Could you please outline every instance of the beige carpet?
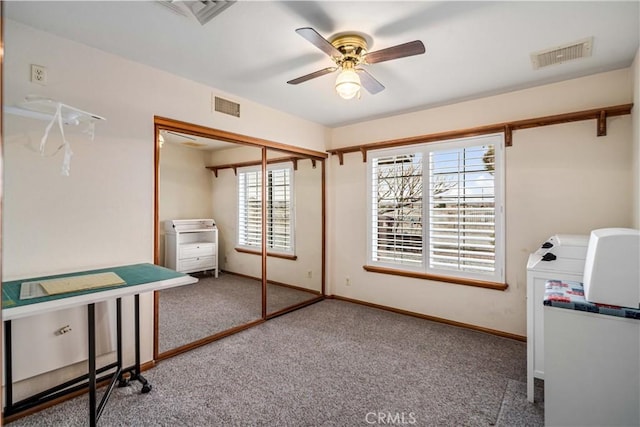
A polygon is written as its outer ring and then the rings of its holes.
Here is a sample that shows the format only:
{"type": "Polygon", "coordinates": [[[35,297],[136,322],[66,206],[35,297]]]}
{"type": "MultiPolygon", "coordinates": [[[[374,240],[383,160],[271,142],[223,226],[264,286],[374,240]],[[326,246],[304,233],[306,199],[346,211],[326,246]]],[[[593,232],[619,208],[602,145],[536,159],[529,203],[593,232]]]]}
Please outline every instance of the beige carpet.
{"type": "MultiPolygon", "coordinates": [[[[543,413],[540,407],[525,402],[526,348],[525,343],[340,301],[326,300],[162,362],[144,374],[154,386],[150,394],[140,395],[138,383],[115,391],[99,423],[106,426],[369,426],[372,419],[405,420],[405,425],[426,426],[543,426],[543,413]]],[[[13,426],[78,426],[86,424],[87,398],[83,396],[15,422],[13,426]]]]}

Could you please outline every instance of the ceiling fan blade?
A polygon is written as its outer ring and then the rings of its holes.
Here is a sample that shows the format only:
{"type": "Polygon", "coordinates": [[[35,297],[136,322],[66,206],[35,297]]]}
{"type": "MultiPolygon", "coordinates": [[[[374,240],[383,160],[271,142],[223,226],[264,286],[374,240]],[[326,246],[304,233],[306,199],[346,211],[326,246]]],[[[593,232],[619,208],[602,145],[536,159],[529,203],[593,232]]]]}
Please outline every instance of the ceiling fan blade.
{"type": "Polygon", "coordinates": [[[425,53],[425,45],[419,40],[414,40],[416,41],[409,42],[381,50],[368,53],[364,56],[364,61],[369,64],[377,63],[386,61],[425,53]]]}
{"type": "Polygon", "coordinates": [[[334,58],[340,58],[343,54],[337,49],[327,40],[311,27],[305,27],[294,30],[308,41],[328,55],[334,58]]]}
{"type": "Polygon", "coordinates": [[[383,85],[369,73],[365,70],[360,68],[355,70],[359,73],[362,86],[371,94],[376,94],[380,92],[386,88],[383,85]]]}
{"type": "Polygon", "coordinates": [[[326,74],[332,73],[338,69],[337,67],[330,67],[305,75],[289,81],[286,83],[294,85],[305,82],[314,78],[322,76],[326,74]]]}

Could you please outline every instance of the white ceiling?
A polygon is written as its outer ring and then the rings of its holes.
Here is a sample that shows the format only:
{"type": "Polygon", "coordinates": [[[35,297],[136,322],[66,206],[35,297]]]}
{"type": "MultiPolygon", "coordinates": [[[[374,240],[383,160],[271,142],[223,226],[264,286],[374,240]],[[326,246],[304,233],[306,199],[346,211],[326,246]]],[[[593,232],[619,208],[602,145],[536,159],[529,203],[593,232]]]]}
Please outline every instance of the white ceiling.
{"type": "Polygon", "coordinates": [[[640,1],[563,2],[351,1],[244,1],[240,0],[203,26],[194,20],[177,14],[157,3],[138,1],[5,2],[5,11],[8,18],[208,85],[212,87],[330,127],[426,108],[629,66],[639,46],[640,1]],[[295,28],[311,26],[328,39],[338,33],[353,31],[365,34],[373,40],[368,50],[373,51],[419,39],[426,45],[426,54],[366,66],[368,71],[387,87],[375,96],[364,92],[361,99],[346,101],[338,97],[333,88],[336,74],[326,75],[295,86],[286,84],[288,80],[334,65],[330,58],[296,33],[295,28]],[[593,56],[537,70],[532,69],[530,53],[592,37],[593,56]]]}

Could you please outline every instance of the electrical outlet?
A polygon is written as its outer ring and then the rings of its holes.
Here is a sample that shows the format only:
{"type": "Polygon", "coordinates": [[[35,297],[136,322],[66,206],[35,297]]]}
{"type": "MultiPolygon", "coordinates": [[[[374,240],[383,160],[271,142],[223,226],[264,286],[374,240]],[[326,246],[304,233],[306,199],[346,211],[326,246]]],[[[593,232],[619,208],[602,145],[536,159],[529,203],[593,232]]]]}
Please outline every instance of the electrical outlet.
{"type": "Polygon", "coordinates": [[[349,277],[346,277],[345,281],[345,285],[347,286],[351,286],[351,281],[349,277]]]}
{"type": "Polygon", "coordinates": [[[312,277],[312,272],[310,269],[307,273],[307,278],[311,279],[312,277]]]}
{"type": "Polygon", "coordinates": [[[46,85],[47,81],[47,74],[46,67],[38,65],[31,64],[31,82],[36,83],[42,85],[46,85]]]}

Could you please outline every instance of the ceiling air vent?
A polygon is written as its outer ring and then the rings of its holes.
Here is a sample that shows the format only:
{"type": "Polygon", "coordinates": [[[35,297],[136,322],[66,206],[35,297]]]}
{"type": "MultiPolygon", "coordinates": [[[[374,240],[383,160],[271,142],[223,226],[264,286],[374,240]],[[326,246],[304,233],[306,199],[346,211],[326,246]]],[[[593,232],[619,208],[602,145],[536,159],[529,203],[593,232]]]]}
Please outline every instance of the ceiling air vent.
{"type": "Polygon", "coordinates": [[[194,15],[202,25],[204,25],[225,9],[233,4],[237,0],[220,0],[216,1],[206,0],[202,0],[198,1],[185,1],[188,5],[194,15]]]}
{"type": "Polygon", "coordinates": [[[221,98],[216,96],[214,101],[215,107],[215,111],[231,115],[236,117],[240,117],[240,104],[221,98]]]}
{"type": "Polygon", "coordinates": [[[178,2],[175,2],[171,0],[158,0],[158,3],[168,8],[175,13],[185,17],[189,16],[188,12],[184,9],[181,6],[178,2]]]}
{"type": "Polygon", "coordinates": [[[219,0],[215,1],[211,0],[156,0],[161,4],[167,7],[176,13],[187,17],[192,16],[196,18],[201,25],[203,25],[207,23],[224,10],[233,4],[237,0],[219,0]]]}
{"type": "Polygon", "coordinates": [[[572,43],[537,52],[532,53],[531,57],[533,68],[537,69],[577,59],[591,56],[593,39],[592,37],[572,43]]]}

